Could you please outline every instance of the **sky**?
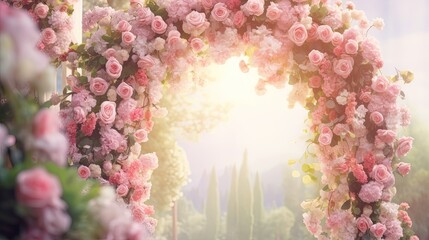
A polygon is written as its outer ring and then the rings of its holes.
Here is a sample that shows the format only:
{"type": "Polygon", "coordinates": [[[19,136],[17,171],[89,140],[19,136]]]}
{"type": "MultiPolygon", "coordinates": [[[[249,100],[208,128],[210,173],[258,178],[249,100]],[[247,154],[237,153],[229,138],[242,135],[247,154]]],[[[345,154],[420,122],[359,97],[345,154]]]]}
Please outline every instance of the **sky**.
{"type": "MultiPolygon", "coordinates": [[[[238,59],[232,59],[222,66],[211,66],[218,80],[213,91],[224,101],[233,102],[235,107],[231,110],[228,120],[222,123],[214,130],[201,136],[197,142],[179,138],[179,143],[186,151],[190,164],[192,181],[198,181],[204,171],[215,166],[221,174],[226,166],[241,163],[243,152],[246,148],[249,154],[249,165],[252,170],[262,172],[286,162],[290,159],[297,159],[301,157],[305,149],[306,136],[304,132],[307,112],[297,104],[294,109],[289,109],[287,99],[290,88],[280,89],[269,88],[265,96],[257,96],[253,90],[258,78],[254,69],[247,74],[241,73],[238,67],[238,59]]],[[[371,30],[370,34],[376,37],[380,42],[385,66],[382,74],[390,75],[394,74],[396,68],[402,70],[411,70],[415,75],[415,81],[403,87],[406,97],[405,104],[412,109],[414,119],[429,119],[429,103],[427,99],[429,88],[429,27],[429,0],[414,0],[405,2],[400,0],[356,0],[356,7],[365,11],[369,19],[380,17],[384,19],[385,27],[383,31],[371,30]]]]}

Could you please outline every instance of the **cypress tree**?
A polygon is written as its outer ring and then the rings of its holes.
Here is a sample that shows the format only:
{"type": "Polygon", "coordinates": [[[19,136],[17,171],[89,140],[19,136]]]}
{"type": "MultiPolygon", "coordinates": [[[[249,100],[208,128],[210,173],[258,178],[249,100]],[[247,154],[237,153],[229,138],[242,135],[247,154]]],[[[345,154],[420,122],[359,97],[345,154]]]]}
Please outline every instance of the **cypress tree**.
{"type": "Polygon", "coordinates": [[[264,239],[263,232],[263,220],[265,211],[264,207],[264,203],[262,187],[260,177],[258,172],[256,176],[254,184],[254,200],[253,207],[254,223],[253,232],[254,240],[262,240],[264,239]]]}
{"type": "Polygon", "coordinates": [[[252,238],[253,217],[252,210],[253,210],[252,205],[252,194],[251,187],[249,179],[249,173],[247,155],[247,149],[244,153],[243,161],[241,167],[239,175],[238,188],[238,239],[243,240],[251,240],[252,238]]]}
{"type": "Polygon", "coordinates": [[[231,180],[231,182],[229,194],[227,211],[226,228],[226,240],[236,240],[237,238],[237,217],[238,212],[237,205],[238,204],[237,199],[237,172],[235,164],[232,171],[231,180]]]}
{"type": "Polygon", "coordinates": [[[207,240],[216,240],[218,236],[219,227],[220,223],[220,209],[219,192],[216,172],[213,166],[211,173],[206,203],[206,207],[205,211],[206,215],[206,236],[205,236],[207,240]]]}

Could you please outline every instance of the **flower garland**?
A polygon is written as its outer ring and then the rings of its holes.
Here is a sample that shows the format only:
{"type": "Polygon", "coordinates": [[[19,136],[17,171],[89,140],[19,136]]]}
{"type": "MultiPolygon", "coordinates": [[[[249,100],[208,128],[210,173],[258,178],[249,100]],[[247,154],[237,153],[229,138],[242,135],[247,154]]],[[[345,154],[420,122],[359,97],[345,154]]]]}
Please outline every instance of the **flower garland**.
{"type": "Polygon", "coordinates": [[[55,61],[67,52],[72,41],[72,37],[71,33],[73,26],[71,16],[74,10],[73,5],[78,1],[74,0],[59,1],[61,0],[37,0],[33,1],[23,0],[1,0],[5,1],[15,8],[21,8],[27,10],[30,15],[37,24],[41,32],[41,37],[37,47],[49,55],[53,61],[55,61]]]}
{"type": "Polygon", "coordinates": [[[62,113],[67,126],[69,139],[72,144],[69,152],[76,164],[91,168],[103,169],[101,177],[117,187],[117,193],[133,206],[141,206],[148,196],[150,172],[157,167],[155,155],[140,153],[140,144],[146,142],[153,125],[152,116],[162,116],[167,112],[158,105],[163,84],[176,91],[198,80],[198,67],[213,62],[222,63],[230,57],[245,54],[249,60],[240,62],[240,67],[244,72],[250,67],[256,67],[261,77],[256,87],[257,94],[265,93],[267,84],[281,89],[287,83],[294,86],[289,98],[291,107],[297,102],[308,108],[313,138],[310,142],[316,147],[318,163],[303,165],[303,170],[313,180],[316,167],[320,165],[324,187],[317,199],[302,204],[305,209],[304,222],[311,233],[319,239],[416,239],[411,229],[412,223],[406,212],[407,204],[398,205],[390,201],[395,194],[394,171],[406,176],[410,165],[399,161],[412,147],[412,137],[397,138],[398,127],[409,125],[409,112],[397,104],[397,98],[403,94],[400,90],[399,79],[410,82],[413,74],[405,71],[392,78],[381,75],[383,63],[377,41],[366,34],[371,27],[383,28],[382,20],[369,21],[363,12],[355,9],[353,3],[331,2],[324,0],[288,0],[274,1],[252,0],[245,1],[181,0],[158,4],[151,0],[145,4],[138,0],[132,0],[129,11],[116,11],[111,8],[95,8],[84,16],[83,29],[90,34],[86,44],[73,47],[68,55],[69,65],[84,69],[83,76],[76,71],[69,79],[72,100],[63,104],[62,113]]]}

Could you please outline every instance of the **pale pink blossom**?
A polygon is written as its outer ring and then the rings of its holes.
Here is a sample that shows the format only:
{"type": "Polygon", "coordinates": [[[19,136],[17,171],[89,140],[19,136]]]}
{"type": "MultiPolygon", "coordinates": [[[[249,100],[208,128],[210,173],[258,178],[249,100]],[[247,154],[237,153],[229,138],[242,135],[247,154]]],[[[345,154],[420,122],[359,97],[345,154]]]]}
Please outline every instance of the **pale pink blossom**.
{"type": "Polygon", "coordinates": [[[32,169],[23,171],[18,174],[17,179],[17,191],[16,193],[18,202],[23,205],[29,207],[36,208],[40,208],[45,207],[60,197],[62,193],[62,189],[59,181],[57,177],[49,173],[43,168],[38,167],[32,169]]]}
{"type": "Polygon", "coordinates": [[[52,207],[46,207],[41,210],[40,214],[37,219],[38,219],[38,222],[44,230],[45,230],[50,234],[54,236],[59,236],[66,232],[70,228],[71,224],[71,217],[65,211],[60,208],[52,207]]]}
{"type": "Polygon", "coordinates": [[[383,123],[384,119],[383,115],[379,112],[377,111],[370,113],[370,118],[372,122],[373,122],[377,125],[381,125],[383,123]]]}
{"type": "Polygon", "coordinates": [[[353,69],[354,62],[353,58],[346,56],[345,56],[340,59],[338,59],[334,60],[334,64],[333,68],[335,73],[344,78],[346,78],[349,76],[353,69]]]}
{"type": "Polygon", "coordinates": [[[317,50],[312,50],[309,54],[308,56],[310,61],[313,65],[317,66],[321,64],[324,58],[324,54],[321,52],[317,50]]]}
{"type": "Polygon", "coordinates": [[[357,218],[356,223],[357,226],[359,230],[363,233],[365,233],[373,224],[372,220],[369,217],[365,216],[362,215],[361,217],[357,218]]]}
{"type": "Polygon", "coordinates": [[[52,28],[45,28],[42,32],[42,42],[46,44],[54,44],[57,40],[57,36],[55,32],[52,28]]]}
{"type": "Polygon", "coordinates": [[[129,22],[125,20],[121,20],[116,26],[116,30],[120,32],[124,32],[131,31],[132,27],[130,23],[129,22]]]}
{"type": "Polygon", "coordinates": [[[49,10],[49,8],[46,4],[40,3],[38,3],[34,9],[34,13],[40,18],[42,19],[46,18],[49,10]]]}
{"type": "Polygon", "coordinates": [[[187,15],[183,23],[183,31],[194,36],[197,36],[203,33],[209,26],[209,22],[206,21],[206,14],[195,11],[193,11],[187,15]]]}
{"type": "Polygon", "coordinates": [[[131,98],[133,94],[134,89],[131,86],[124,82],[123,82],[121,83],[120,83],[116,90],[117,94],[123,99],[126,100],[131,98]]]}
{"type": "Polygon", "coordinates": [[[332,39],[332,43],[334,46],[338,46],[342,44],[344,39],[342,34],[338,32],[334,32],[333,35],[332,39]]]}
{"type": "Polygon", "coordinates": [[[89,88],[93,94],[97,96],[101,96],[105,94],[106,93],[109,86],[109,84],[103,79],[99,77],[94,77],[96,78],[91,78],[91,80],[89,82],[90,85],[89,88]]]}
{"type": "Polygon", "coordinates": [[[243,26],[247,19],[246,18],[245,13],[244,15],[243,11],[238,11],[234,14],[233,19],[233,23],[235,27],[239,28],[243,26]]]}
{"type": "Polygon", "coordinates": [[[205,45],[203,41],[199,38],[193,38],[190,43],[190,45],[192,49],[195,53],[198,53],[202,51],[205,45]]]}
{"type": "Polygon", "coordinates": [[[389,85],[389,81],[383,76],[378,76],[373,78],[373,81],[371,86],[373,90],[379,93],[386,91],[389,85]]]}
{"type": "Polygon", "coordinates": [[[86,166],[82,165],[78,167],[78,173],[79,177],[83,178],[81,179],[86,179],[90,177],[91,173],[90,169],[86,166]]]}
{"type": "Polygon", "coordinates": [[[320,76],[316,75],[315,75],[309,78],[309,86],[312,88],[320,88],[322,83],[322,78],[320,76]]]}
{"type": "Polygon", "coordinates": [[[144,129],[141,129],[137,130],[134,134],[134,138],[137,143],[141,143],[149,141],[148,140],[148,132],[144,129]]]}
{"type": "Polygon", "coordinates": [[[224,3],[220,3],[220,1],[218,4],[217,2],[211,12],[211,17],[212,15],[213,19],[219,22],[221,22],[225,21],[228,17],[230,13],[230,11],[224,3]]]}
{"type": "Polygon", "coordinates": [[[322,42],[327,43],[331,42],[333,38],[333,32],[331,27],[327,25],[319,25],[317,29],[317,33],[318,37],[322,42]]]}
{"type": "Polygon", "coordinates": [[[32,125],[32,132],[34,137],[37,138],[42,138],[48,135],[58,133],[61,125],[61,123],[57,113],[53,110],[44,108],[37,113],[33,120],[32,125]]]}
{"type": "Polygon", "coordinates": [[[128,31],[124,32],[122,32],[122,43],[129,45],[133,43],[135,41],[136,37],[134,34],[128,31]]]}
{"type": "Polygon", "coordinates": [[[384,234],[386,230],[386,226],[383,224],[381,223],[377,223],[375,224],[370,227],[370,231],[373,233],[376,238],[381,238],[384,234]]]}
{"type": "Polygon", "coordinates": [[[392,181],[392,178],[394,178],[393,174],[389,171],[385,165],[379,164],[374,166],[372,171],[371,173],[371,177],[376,181],[385,185],[392,181]]]}
{"type": "Polygon", "coordinates": [[[356,40],[351,39],[349,40],[348,40],[345,46],[345,48],[344,48],[346,53],[352,55],[356,54],[358,51],[358,44],[356,40]]]}
{"type": "Polygon", "coordinates": [[[411,137],[404,137],[400,139],[399,140],[397,145],[396,154],[399,158],[400,157],[406,156],[408,152],[412,149],[413,141],[414,139],[411,137]]]}
{"type": "Polygon", "coordinates": [[[241,10],[248,16],[252,15],[259,16],[263,14],[264,10],[264,1],[262,0],[248,0],[245,4],[241,6],[241,10]]]}
{"type": "Polygon", "coordinates": [[[362,185],[362,187],[358,195],[361,200],[366,203],[370,203],[378,201],[381,197],[382,195],[383,185],[379,183],[374,181],[371,181],[366,184],[362,185]]]}
{"type": "Polygon", "coordinates": [[[111,124],[115,121],[116,113],[116,103],[114,102],[109,101],[105,101],[101,104],[100,109],[98,116],[99,120],[105,124],[111,124]]]}
{"type": "Polygon", "coordinates": [[[402,162],[400,162],[397,166],[397,170],[399,173],[399,174],[403,176],[408,175],[409,171],[410,173],[411,168],[411,164],[402,162]]]}
{"type": "Polygon", "coordinates": [[[129,191],[129,189],[127,185],[123,184],[122,184],[118,186],[116,190],[116,193],[119,195],[117,196],[123,197],[127,195],[129,191]]]}
{"type": "Polygon", "coordinates": [[[298,46],[302,46],[307,39],[308,35],[307,31],[304,25],[300,23],[294,23],[290,29],[289,28],[288,35],[289,39],[293,42],[298,46]]]}
{"type": "Polygon", "coordinates": [[[118,78],[121,76],[122,70],[122,66],[116,58],[112,57],[110,57],[106,63],[106,71],[108,75],[114,78],[118,78]]]}
{"type": "Polygon", "coordinates": [[[274,21],[275,21],[280,18],[280,17],[283,12],[278,6],[276,3],[272,2],[270,2],[270,6],[267,9],[266,15],[269,20],[274,21]]]}
{"type": "Polygon", "coordinates": [[[162,34],[165,33],[166,29],[167,29],[167,25],[163,19],[159,16],[155,16],[152,21],[151,26],[151,27],[154,32],[158,34],[162,34]]]}
{"type": "Polygon", "coordinates": [[[377,137],[382,141],[389,144],[394,142],[393,141],[396,139],[396,132],[391,130],[379,129],[377,131],[377,137]]]}

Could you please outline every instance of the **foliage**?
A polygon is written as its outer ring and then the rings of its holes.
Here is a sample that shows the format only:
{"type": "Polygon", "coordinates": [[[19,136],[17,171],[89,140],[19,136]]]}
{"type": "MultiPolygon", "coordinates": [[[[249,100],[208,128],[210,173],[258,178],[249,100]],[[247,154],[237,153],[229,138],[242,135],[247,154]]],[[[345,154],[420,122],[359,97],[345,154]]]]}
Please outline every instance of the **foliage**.
{"type": "Polygon", "coordinates": [[[220,218],[220,206],[219,191],[216,171],[214,167],[211,172],[208,190],[205,207],[206,221],[205,232],[205,236],[207,240],[214,240],[218,239],[219,232],[220,218]]]}
{"type": "Polygon", "coordinates": [[[263,224],[265,216],[264,201],[263,193],[260,176],[259,175],[259,171],[256,175],[254,183],[253,198],[254,199],[253,206],[254,223],[253,228],[253,239],[256,240],[261,240],[265,239],[265,237],[263,233],[263,224]]]}
{"type": "Polygon", "coordinates": [[[238,229],[238,180],[236,166],[235,164],[232,170],[231,181],[231,185],[229,190],[228,203],[227,209],[226,224],[226,240],[233,240],[237,239],[238,229]]]}
{"type": "Polygon", "coordinates": [[[238,222],[237,226],[238,228],[237,233],[238,231],[238,239],[244,239],[242,240],[252,239],[254,218],[253,213],[253,199],[251,187],[249,179],[249,174],[247,154],[247,149],[244,154],[242,163],[240,169],[238,181],[238,216],[237,218],[238,222]]]}
{"type": "Polygon", "coordinates": [[[285,207],[281,207],[270,211],[267,214],[266,220],[264,222],[264,239],[269,240],[280,240],[295,239],[291,237],[291,229],[295,222],[295,219],[293,214],[289,209],[285,207]]]}

